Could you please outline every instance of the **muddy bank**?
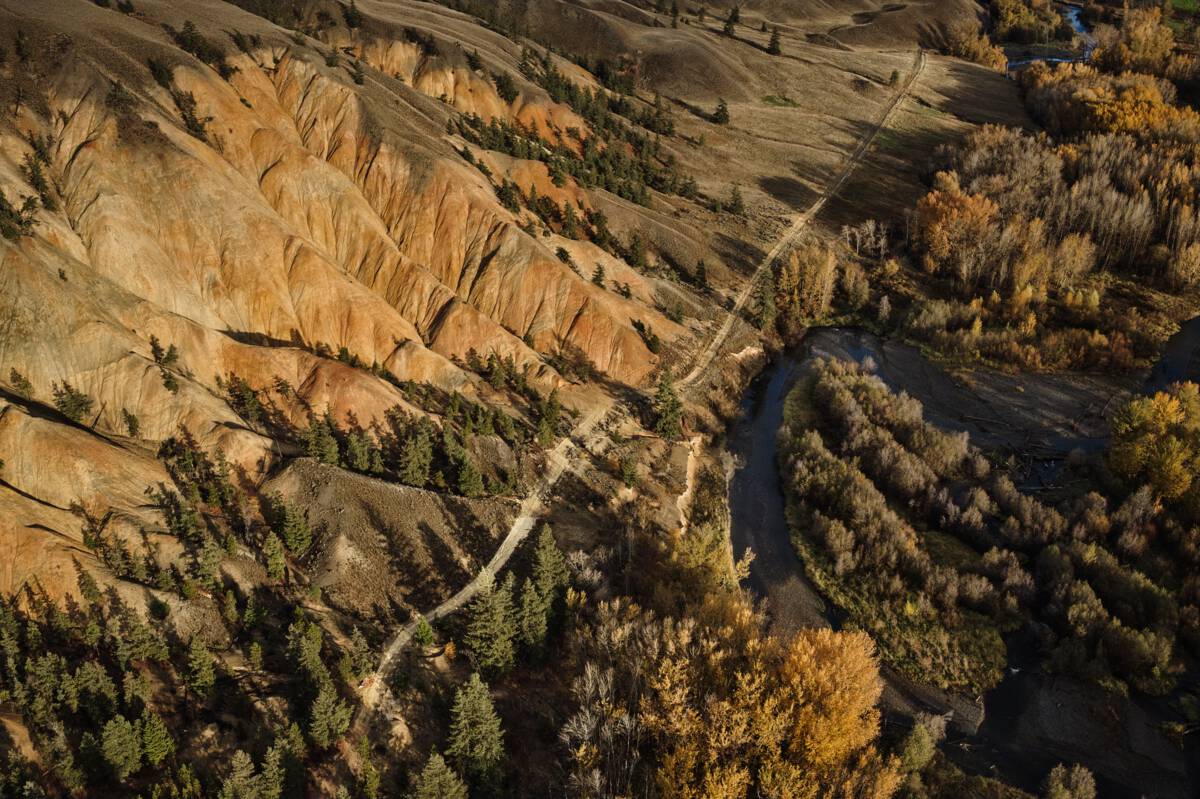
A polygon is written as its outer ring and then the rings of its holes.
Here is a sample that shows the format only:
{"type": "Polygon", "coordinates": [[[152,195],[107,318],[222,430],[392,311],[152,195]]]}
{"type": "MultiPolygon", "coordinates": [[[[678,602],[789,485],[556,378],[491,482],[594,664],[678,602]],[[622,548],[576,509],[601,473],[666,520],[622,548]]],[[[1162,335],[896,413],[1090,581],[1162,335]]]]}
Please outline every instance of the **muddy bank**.
{"type": "MultiPolygon", "coordinates": [[[[1138,388],[1193,375],[1200,343],[1200,321],[1194,320],[1171,343],[1161,365],[1145,381],[1089,375],[1011,375],[978,368],[953,375],[925,359],[916,349],[852,329],[812,330],[799,350],[782,355],[748,387],[726,445],[735,463],[729,483],[732,544],[738,557],[748,547],[755,553],[748,584],[765,601],[774,631],[784,633],[806,626],[838,626],[838,616],[805,578],[802,565],[791,545],[777,458],[777,437],[788,391],[818,356],[873,362],[876,373],[895,390],[904,390],[924,404],[927,419],[944,428],[967,432],[978,446],[1012,454],[1024,471],[1027,489],[1048,481],[1072,450],[1099,451],[1106,442],[1108,412],[1138,388]]],[[[884,711],[909,717],[915,711],[954,713],[946,752],[968,771],[998,777],[1034,792],[1050,768],[1060,761],[1080,762],[1095,772],[1104,797],[1193,797],[1200,777],[1188,759],[1197,758],[1194,744],[1185,753],[1168,741],[1158,726],[1170,716],[1164,701],[1140,698],[1121,702],[1088,683],[1038,673],[1036,651],[1019,635],[1010,639],[1010,670],[1004,682],[984,698],[960,696],[911,683],[885,667],[884,711]]]]}

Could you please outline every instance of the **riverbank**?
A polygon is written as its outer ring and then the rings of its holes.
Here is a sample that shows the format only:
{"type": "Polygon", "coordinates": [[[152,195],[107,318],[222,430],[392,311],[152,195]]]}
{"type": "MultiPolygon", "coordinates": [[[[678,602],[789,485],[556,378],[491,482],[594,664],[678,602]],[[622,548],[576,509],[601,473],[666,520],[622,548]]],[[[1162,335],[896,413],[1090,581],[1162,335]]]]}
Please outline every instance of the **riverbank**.
{"type": "Polygon", "coordinates": [[[1074,32],[1074,42],[1055,42],[1040,44],[1008,44],[1004,49],[1008,62],[1006,71],[1011,72],[1039,61],[1049,63],[1065,63],[1079,61],[1087,61],[1096,45],[1096,39],[1083,20],[1083,6],[1058,1],[1055,6],[1074,32]]]}
{"type": "MultiPolygon", "coordinates": [[[[944,429],[968,432],[976,445],[1024,459],[1033,481],[1047,478],[1036,466],[1066,459],[1073,449],[1099,450],[1106,443],[1108,411],[1123,397],[1164,377],[1195,377],[1200,339],[1200,321],[1193,320],[1173,339],[1158,367],[1143,381],[1091,375],[1013,375],[980,369],[949,372],[924,358],[917,350],[852,328],[811,330],[800,347],[779,355],[744,393],[739,416],[730,429],[725,447],[735,464],[729,479],[730,537],[738,556],[748,547],[756,553],[747,585],[764,600],[775,631],[784,633],[805,626],[838,626],[837,614],[808,581],[791,541],[779,472],[777,435],[784,418],[787,394],[816,358],[829,357],[872,363],[874,370],[894,391],[905,391],[925,405],[925,418],[944,429]]],[[[1036,790],[1045,773],[1059,761],[1080,762],[1095,771],[1104,796],[1190,796],[1200,777],[1186,759],[1196,754],[1194,742],[1186,753],[1170,742],[1159,727],[1171,714],[1163,700],[1120,699],[1082,681],[1039,673],[1037,653],[1019,637],[1011,638],[1007,679],[981,700],[913,684],[884,666],[885,690],[882,705],[887,715],[911,717],[914,712],[954,713],[945,753],[967,772],[998,777],[1026,790],[1036,790]]]]}

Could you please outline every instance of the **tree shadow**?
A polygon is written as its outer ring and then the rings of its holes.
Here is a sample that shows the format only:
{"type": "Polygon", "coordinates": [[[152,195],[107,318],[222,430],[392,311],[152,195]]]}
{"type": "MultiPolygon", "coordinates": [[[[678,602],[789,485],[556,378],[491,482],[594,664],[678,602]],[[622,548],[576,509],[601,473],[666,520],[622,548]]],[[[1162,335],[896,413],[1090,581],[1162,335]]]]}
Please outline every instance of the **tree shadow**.
{"type": "Polygon", "coordinates": [[[801,210],[807,208],[816,200],[819,195],[812,187],[793,177],[781,176],[760,177],[757,182],[760,189],[776,200],[796,210],[801,210]]]}

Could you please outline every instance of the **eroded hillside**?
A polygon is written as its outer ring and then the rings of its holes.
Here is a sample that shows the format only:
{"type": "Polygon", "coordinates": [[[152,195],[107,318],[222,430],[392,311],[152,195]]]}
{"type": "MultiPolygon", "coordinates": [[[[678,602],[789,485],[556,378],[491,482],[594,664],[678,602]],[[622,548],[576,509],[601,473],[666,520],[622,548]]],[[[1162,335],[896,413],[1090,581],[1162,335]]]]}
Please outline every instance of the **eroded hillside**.
{"type": "MultiPolygon", "coordinates": [[[[889,794],[899,776],[876,746],[878,681],[869,639],[820,633],[785,643],[768,638],[718,546],[678,538],[712,535],[721,514],[714,479],[682,441],[734,404],[734,389],[764,356],[755,300],[762,279],[848,177],[925,66],[921,9],[747,4],[742,22],[658,3],[194,0],[0,0],[0,597],[0,642],[29,656],[0,665],[0,735],[61,795],[304,796],[377,795],[381,769],[392,794],[407,791],[444,729],[450,682],[467,684],[455,638],[489,678],[481,643],[455,619],[433,631],[421,626],[421,613],[507,595],[526,620],[517,646],[535,662],[564,643],[570,615],[587,607],[586,636],[637,624],[654,652],[623,659],[667,670],[672,640],[687,638],[694,674],[709,673],[709,637],[748,644],[738,667],[769,682],[771,701],[855,689],[845,717],[853,729],[818,762],[785,740],[745,769],[796,789],[889,794]],[[844,685],[808,681],[829,662],[845,662],[844,685]],[[669,614],[707,596],[702,627],[669,614]],[[483,566],[501,555],[514,563],[494,585],[483,566]],[[532,575],[515,593],[513,574],[532,575]]],[[[568,671],[544,675],[542,722],[577,706],[568,671]]],[[[576,749],[571,780],[539,768],[509,784],[520,794],[593,779],[576,749]]],[[[506,721],[538,727],[524,754],[538,764],[561,745],[531,713],[506,721]]],[[[694,696],[720,693],[746,715],[758,699],[697,681],[694,696]]],[[[666,747],[689,739],[663,725],[646,733],[666,747]]],[[[795,731],[823,722],[795,704],[795,731]]],[[[633,692],[621,696],[625,713],[648,713],[633,692]]],[[[971,87],[967,78],[940,87],[958,99],[971,87]]],[[[927,14],[933,25],[957,9],[939,5],[927,14]]]]}

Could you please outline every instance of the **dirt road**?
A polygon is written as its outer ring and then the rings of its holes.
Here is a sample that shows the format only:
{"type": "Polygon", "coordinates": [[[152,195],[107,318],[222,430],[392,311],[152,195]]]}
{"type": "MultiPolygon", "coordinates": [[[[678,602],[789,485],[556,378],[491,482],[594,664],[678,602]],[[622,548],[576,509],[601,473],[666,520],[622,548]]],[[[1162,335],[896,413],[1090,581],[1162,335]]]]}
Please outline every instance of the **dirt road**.
{"type": "MultiPolygon", "coordinates": [[[[610,444],[608,436],[595,434],[627,411],[615,400],[610,398],[584,415],[572,432],[547,454],[547,472],[522,502],[520,513],[489,563],[461,590],[425,614],[426,619],[434,621],[458,610],[482,590],[506,563],[521,542],[527,537],[559,477],[576,463],[586,460],[584,453],[599,454],[610,444]]],[[[884,110],[879,120],[848,157],[839,175],[813,204],[796,218],[765,256],[689,374],[680,381],[681,386],[690,385],[700,378],[711,365],[763,275],[769,271],[777,257],[791,246],[829,199],[838,192],[919,76],[925,64],[925,53],[918,49],[912,73],[884,110]]],[[[376,711],[387,711],[391,708],[386,683],[389,672],[415,632],[416,620],[401,627],[384,648],[379,665],[364,681],[356,725],[363,724],[376,711]]]]}
{"type": "Polygon", "coordinates": [[[718,331],[696,360],[695,367],[678,383],[682,387],[691,385],[705,373],[719,352],[746,304],[754,294],[764,277],[769,274],[776,259],[791,247],[825,205],[841,188],[869,149],[878,134],[887,124],[892,115],[909,92],[925,66],[925,52],[919,49],[915,57],[913,70],[899,91],[888,104],[868,135],[863,138],[847,159],[836,179],[821,194],[811,206],[795,218],[789,227],[762,259],[738,296],[718,331]]]}

